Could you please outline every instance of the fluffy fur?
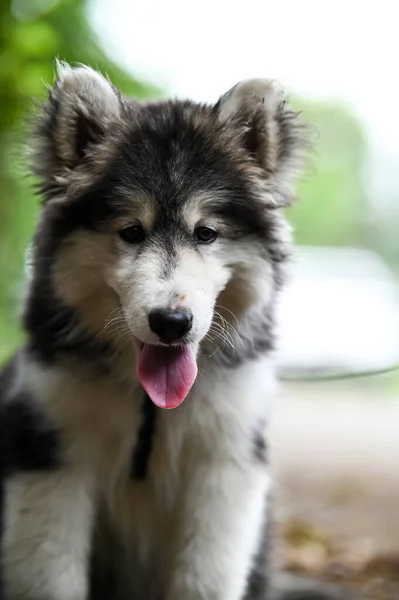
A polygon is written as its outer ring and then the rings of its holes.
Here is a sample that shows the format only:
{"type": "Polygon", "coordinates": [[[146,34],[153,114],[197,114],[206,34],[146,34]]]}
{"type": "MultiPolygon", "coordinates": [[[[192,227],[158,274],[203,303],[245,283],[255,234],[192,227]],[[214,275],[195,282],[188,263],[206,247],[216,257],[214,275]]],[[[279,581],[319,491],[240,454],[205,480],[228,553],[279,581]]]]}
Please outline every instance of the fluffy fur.
{"type": "Polygon", "coordinates": [[[305,144],[302,125],[275,82],[256,80],[239,83],[213,106],[171,100],[144,104],[126,98],[98,73],[86,67],[59,66],[56,83],[40,116],[32,149],[33,170],[39,176],[43,206],[34,242],[32,277],[23,320],[28,340],[2,373],[0,387],[2,435],[3,507],[2,561],[3,591],[5,600],[268,600],[267,560],[270,478],[267,463],[267,425],[273,390],[274,304],[284,277],[284,265],[290,253],[290,234],[281,210],[292,200],[293,184],[305,144]],[[147,324],[150,310],[182,305],[192,313],[193,326],[184,342],[195,350],[199,369],[197,380],[183,405],[170,412],[154,407],[137,381],[136,366],[141,344],[160,343],[147,324]],[[143,229],[142,243],[130,244],[119,236],[125,227],[137,224],[143,229]],[[219,233],[212,244],[199,244],[194,232],[203,225],[219,233]]]}

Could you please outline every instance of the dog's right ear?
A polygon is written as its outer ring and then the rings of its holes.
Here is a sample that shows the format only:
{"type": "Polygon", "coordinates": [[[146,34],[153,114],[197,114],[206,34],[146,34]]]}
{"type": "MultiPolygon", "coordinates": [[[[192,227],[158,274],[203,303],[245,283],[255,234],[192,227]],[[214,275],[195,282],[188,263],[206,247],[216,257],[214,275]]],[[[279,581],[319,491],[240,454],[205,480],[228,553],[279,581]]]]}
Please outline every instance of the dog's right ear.
{"type": "Polygon", "coordinates": [[[44,105],[36,130],[35,142],[32,151],[34,173],[41,179],[41,190],[46,199],[64,193],[68,187],[71,176],[75,169],[81,165],[96,145],[103,140],[111,126],[119,120],[121,113],[121,100],[118,93],[104,76],[85,65],[73,68],[64,63],[57,63],[56,83],[49,93],[48,103],[44,105]]]}

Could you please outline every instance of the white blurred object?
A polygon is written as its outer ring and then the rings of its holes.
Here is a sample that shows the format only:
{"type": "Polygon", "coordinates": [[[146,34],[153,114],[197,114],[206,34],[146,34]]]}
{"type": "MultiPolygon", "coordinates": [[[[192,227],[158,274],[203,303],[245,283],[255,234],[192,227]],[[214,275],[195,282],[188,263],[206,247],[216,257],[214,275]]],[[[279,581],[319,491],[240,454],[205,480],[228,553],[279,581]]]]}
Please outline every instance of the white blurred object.
{"type": "Polygon", "coordinates": [[[280,373],[283,377],[308,376],[326,376],[384,370],[399,364],[399,289],[389,269],[380,257],[371,251],[342,248],[298,247],[291,281],[282,296],[278,314],[280,341],[279,362],[280,373]]]}

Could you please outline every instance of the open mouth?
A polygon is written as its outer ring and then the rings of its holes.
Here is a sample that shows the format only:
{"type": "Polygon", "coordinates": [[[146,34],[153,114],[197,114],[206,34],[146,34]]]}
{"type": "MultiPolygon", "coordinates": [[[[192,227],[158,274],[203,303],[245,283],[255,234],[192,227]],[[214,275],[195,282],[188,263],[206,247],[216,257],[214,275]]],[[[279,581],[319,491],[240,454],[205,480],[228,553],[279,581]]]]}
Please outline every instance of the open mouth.
{"type": "Polygon", "coordinates": [[[147,344],[143,344],[141,350],[137,368],[138,379],[154,404],[159,407],[170,409],[175,408],[181,404],[188,394],[196,378],[198,370],[194,352],[190,345],[172,346],[159,346],[147,344]]]}

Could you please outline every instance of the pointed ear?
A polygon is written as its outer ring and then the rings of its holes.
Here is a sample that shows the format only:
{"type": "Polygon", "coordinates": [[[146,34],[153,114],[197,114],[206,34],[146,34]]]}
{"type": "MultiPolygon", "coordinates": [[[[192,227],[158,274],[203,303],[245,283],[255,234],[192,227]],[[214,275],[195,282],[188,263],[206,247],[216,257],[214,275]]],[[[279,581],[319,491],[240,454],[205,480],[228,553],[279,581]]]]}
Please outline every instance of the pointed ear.
{"type": "Polygon", "coordinates": [[[67,187],[69,178],[74,169],[80,165],[95,146],[104,139],[112,124],[119,120],[121,113],[121,99],[119,94],[101,74],[85,66],[73,68],[64,63],[57,63],[56,83],[50,91],[48,103],[44,106],[38,122],[33,153],[34,172],[42,179],[42,190],[48,197],[67,187]]]}
{"type": "Polygon", "coordinates": [[[268,182],[269,191],[273,195],[275,204],[280,205],[287,205],[291,200],[294,192],[292,185],[295,178],[303,165],[305,152],[307,146],[305,125],[301,123],[298,115],[287,104],[282,89],[278,83],[272,80],[254,79],[241,82],[220,98],[215,108],[221,121],[228,127],[234,128],[238,134],[241,146],[262,170],[263,174],[268,182]]]}

